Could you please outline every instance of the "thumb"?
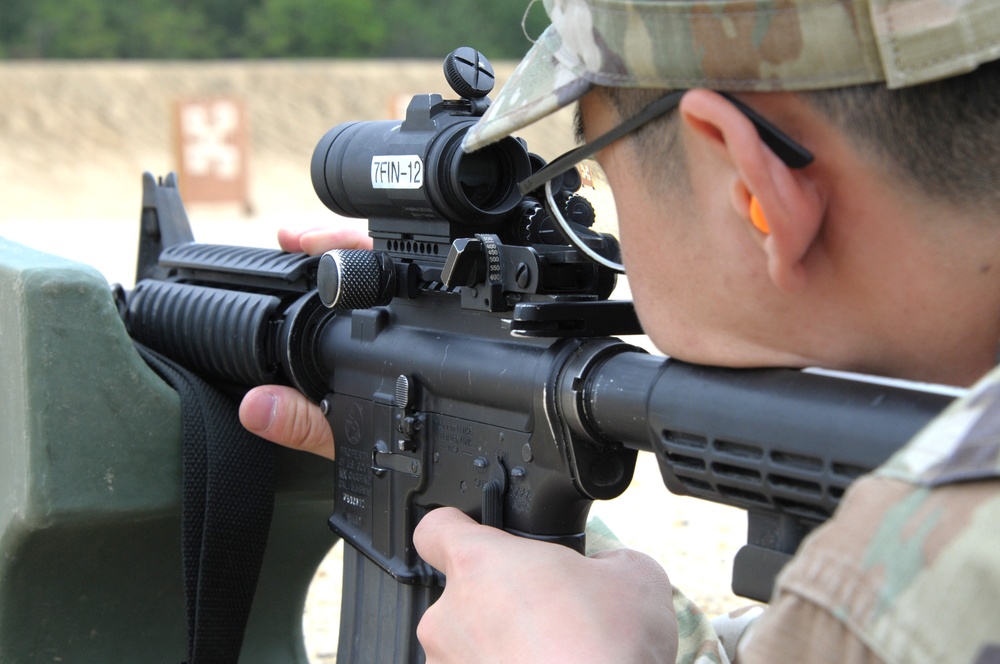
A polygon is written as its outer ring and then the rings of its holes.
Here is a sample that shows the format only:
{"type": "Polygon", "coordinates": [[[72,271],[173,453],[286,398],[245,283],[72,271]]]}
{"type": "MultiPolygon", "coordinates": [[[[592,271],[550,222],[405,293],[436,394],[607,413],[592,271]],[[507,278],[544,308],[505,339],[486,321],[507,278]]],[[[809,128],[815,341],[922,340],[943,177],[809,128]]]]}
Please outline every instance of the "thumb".
{"type": "Polygon", "coordinates": [[[243,399],[239,411],[240,420],[244,427],[258,436],[287,447],[313,453],[333,460],[335,454],[333,436],[329,424],[319,407],[294,389],[281,386],[268,385],[255,388],[248,392],[243,399]]]}
{"type": "Polygon", "coordinates": [[[425,562],[446,575],[452,570],[452,555],[459,549],[467,551],[471,548],[483,546],[494,549],[507,539],[516,537],[497,528],[481,525],[461,511],[453,507],[439,507],[424,515],[417,524],[413,534],[413,544],[418,554],[425,562]]]}

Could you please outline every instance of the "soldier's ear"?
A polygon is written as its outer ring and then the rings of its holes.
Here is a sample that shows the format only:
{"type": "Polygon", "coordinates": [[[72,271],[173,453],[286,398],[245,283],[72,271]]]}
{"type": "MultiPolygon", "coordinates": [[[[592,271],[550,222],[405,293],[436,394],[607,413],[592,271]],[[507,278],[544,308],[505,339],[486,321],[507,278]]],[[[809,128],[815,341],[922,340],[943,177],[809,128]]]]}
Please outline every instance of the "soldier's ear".
{"type": "Polygon", "coordinates": [[[707,141],[732,167],[727,181],[728,193],[736,218],[743,220],[744,231],[754,233],[766,261],[771,280],[782,289],[795,291],[803,288],[808,277],[804,263],[805,256],[818,237],[826,209],[825,202],[812,178],[810,168],[798,169],[789,167],[762,141],[753,123],[732,103],[720,94],[709,90],[695,89],[685,94],[680,106],[682,121],[690,128],[695,139],[707,141]],[[751,210],[754,198],[759,216],[766,219],[767,233],[752,221],[751,210]]]}

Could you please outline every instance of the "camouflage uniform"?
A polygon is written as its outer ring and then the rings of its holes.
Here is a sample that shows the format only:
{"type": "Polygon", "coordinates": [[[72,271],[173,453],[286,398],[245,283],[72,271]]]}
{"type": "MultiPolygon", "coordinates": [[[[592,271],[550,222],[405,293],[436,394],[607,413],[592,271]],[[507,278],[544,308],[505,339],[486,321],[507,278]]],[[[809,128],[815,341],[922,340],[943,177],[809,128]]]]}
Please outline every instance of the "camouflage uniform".
{"type": "MultiPolygon", "coordinates": [[[[752,605],[710,621],[700,609],[674,585],[673,592],[673,603],[678,625],[679,646],[677,664],[730,664],[735,656],[735,649],[740,639],[752,621],[762,613],[762,605],[752,605]]],[[[600,552],[625,547],[601,519],[594,517],[587,523],[587,541],[586,554],[590,556],[600,552]]]]}
{"type": "Polygon", "coordinates": [[[1000,369],[996,369],[932,423],[882,468],[851,486],[834,519],[810,536],[778,579],[771,607],[742,641],[738,661],[742,663],[785,661],[833,662],[1000,663],[1000,369]],[[810,657],[802,655],[807,644],[810,657]]]}
{"type": "MultiPolygon", "coordinates": [[[[957,662],[1000,664],[1000,430],[1000,368],[932,424],[878,472],[857,482],[845,497],[836,517],[812,535],[780,576],[772,606],[709,622],[679,591],[674,596],[681,641],[678,661],[695,663],[820,662],[957,662]]],[[[595,86],[674,89],[695,87],[754,92],[812,90],[879,82],[896,89],[969,72],[982,63],[1000,58],[1000,0],[543,0],[553,24],[539,38],[478,125],[465,136],[464,148],[472,152],[576,101],[595,86]]]]}

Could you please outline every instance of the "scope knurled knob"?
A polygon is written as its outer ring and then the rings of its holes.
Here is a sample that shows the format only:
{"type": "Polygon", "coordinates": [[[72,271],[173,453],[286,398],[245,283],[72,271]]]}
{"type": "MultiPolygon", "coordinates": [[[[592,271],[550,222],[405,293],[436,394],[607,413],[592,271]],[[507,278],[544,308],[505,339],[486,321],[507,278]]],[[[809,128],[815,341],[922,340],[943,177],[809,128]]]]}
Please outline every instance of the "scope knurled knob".
{"type": "Polygon", "coordinates": [[[493,89],[495,85],[495,74],[491,64],[482,54],[472,47],[460,47],[447,56],[444,62],[444,71],[446,79],[454,91],[462,97],[468,99],[479,99],[488,95],[493,89]]]}
{"type": "Polygon", "coordinates": [[[332,250],[322,256],[319,263],[317,275],[317,287],[321,301],[327,307],[339,310],[364,309],[388,304],[393,298],[394,270],[388,257],[382,257],[377,252],[366,250],[332,250]]]}

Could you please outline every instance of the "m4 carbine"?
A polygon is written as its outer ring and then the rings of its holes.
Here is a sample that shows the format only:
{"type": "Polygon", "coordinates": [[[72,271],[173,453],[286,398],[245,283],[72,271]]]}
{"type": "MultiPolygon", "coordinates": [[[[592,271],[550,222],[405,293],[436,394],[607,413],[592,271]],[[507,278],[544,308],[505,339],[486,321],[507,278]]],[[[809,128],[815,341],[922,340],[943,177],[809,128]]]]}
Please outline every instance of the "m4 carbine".
{"type": "MultiPolygon", "coordinates": [[[[953,398],[921,388],[794,370],[737,370],[698,366],[648,354],[611,336],[640,333],[631,302],[609,300],[616,276],[568,245],[536,196],[521,196],[516,184],[544,163],[513,137],[472,155],[461,152],[460,140],[487,107],[492,70],[477,52],[462,48],[448,57],[445,69],[459,100],[433,95],[414,96],[403,122],[362,122],[339,125],[322,138],[312,159],[312,180],[319,197],[338,214],[367,218],[374,251],[335,251],[316,257],[261,249],[195,244],[172,177],[158,184],[147,174],[137,284],[123,305],[130,335],[207,378],[243,387],[285,382],[322,405],[336,440],[336,480],[331,489],[331,528],[346,541],[339,662],[423,662],[414,632],[422,612],[440,595],[444,580],[415,554],[411,535],[422,516],[438,506],[453,505],[479,521],[516,534],[582,549],[591,501],[616,497],[629,486],[638,450],[655,454],[669,490],[745,509],[749,515],[749,541],[735,559],[733,591],[766,602],[776,574],[808,532],[830,517],[851,481],[883,462],[953,398]]],[[[557,197],[581,226],[590,223],[575,194],[580,181],[567,177],[557,197]]],[[[615,240],[591,232],[590,239],[615,249],[615,240]]]]}

